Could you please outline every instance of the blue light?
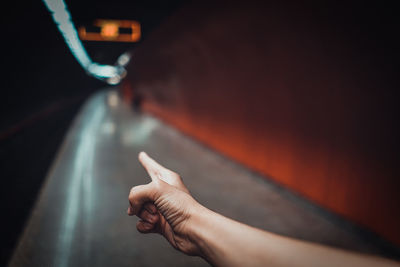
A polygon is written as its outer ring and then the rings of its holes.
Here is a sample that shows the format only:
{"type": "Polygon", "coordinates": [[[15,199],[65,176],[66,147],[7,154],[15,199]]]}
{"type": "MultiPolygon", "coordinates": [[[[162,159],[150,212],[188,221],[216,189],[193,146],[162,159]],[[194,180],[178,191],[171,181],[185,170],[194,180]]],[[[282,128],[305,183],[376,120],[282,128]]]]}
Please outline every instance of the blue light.
{"type": "MultiPolygon", "coordinates": [[[[87,53],[83,45],[78,36],[77,31],[73,23],[69,12],[63,0],[43,0],[43,1],[48,9],[52,14],[53,19],[57,26],[70,50],[79,63],[86,71],[90,75],[101,80],[105,81],[110,84],[118,84],[126,74],[126,70],[123,66],[127,64],[114,66],[108,65],[103,65],[93,62],[87,53]]],[[[125,58],[126,54],[124,54],[125,58]]]]}

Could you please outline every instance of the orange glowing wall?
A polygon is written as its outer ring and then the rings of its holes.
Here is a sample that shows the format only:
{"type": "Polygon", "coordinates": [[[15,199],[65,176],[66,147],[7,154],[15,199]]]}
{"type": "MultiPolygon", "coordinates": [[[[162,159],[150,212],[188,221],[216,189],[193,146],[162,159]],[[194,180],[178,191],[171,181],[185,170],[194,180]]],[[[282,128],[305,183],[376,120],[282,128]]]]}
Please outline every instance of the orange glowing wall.
{"type": "Polygon", "coordinates": [[[363,16],[354,19],[353,9],[316,2],[312,5],[286,4],[263,6],[250,4],[210,5],[194,5],[185,7],[168,20],[135,50],[127,81],[134,95],[142,98],[144,108],[209,146],[288,187],[311,200],[380,234],[387,239],[400,244],[398,142],[399,133],[396,126],[397,99],[394,94],[398,87],[393,67],[385,58],[384,44],[364,20],[363,16]]]}

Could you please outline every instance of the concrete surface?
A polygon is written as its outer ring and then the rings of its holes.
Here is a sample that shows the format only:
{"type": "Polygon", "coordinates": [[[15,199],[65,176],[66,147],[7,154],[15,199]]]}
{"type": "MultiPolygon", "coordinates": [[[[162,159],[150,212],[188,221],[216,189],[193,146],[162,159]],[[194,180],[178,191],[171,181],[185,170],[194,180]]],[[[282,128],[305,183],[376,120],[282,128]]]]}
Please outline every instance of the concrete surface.
{"type": "Polygon", "coordinates": [[[95,95],[86,104],[72,126],[57,156],[22,236],[10,262],[9,266],[208,266],[206,262],[199,258],[186,256],[176,251],[159,235],[143,235],[137,232],[135,226],[137,219],[125,215],[128,204],[127,196],[132,186],[151,181],[137,161],[137,154],[143,149],[162,164],[181,174],[187,186],[198,201],[208,207],[227,216],[251,225],[280,234],[354,250],[380,254],[385,253],[384,248],[365,236],[364,232],[350,223],[343,221],[285,190],[255,173],[198,143],[155,118],[149,115],[135,113],[121,102],[115,91],[106,90],[95,95]]]}

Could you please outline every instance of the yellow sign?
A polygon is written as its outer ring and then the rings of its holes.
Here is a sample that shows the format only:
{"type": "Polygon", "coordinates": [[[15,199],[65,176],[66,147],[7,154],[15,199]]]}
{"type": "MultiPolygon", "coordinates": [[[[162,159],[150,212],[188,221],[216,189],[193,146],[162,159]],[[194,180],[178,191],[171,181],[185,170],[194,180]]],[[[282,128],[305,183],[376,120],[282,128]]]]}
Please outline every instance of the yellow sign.
{"type": "Polygon", "coordinates": [[[140,40],[141,36],[141,30],[140,23],[136,21],[124,20],[99,20],[94,21],[94,26],[100,27],[100,33],[96,32],[88,32],[85,26],[79,27],[79,36],[81,40],[90,41],[103,41],[126,42],[136,42],[140,40]],[[120,29],[126,29],[132,31],[129,33],[121,33],[120,29]]]}

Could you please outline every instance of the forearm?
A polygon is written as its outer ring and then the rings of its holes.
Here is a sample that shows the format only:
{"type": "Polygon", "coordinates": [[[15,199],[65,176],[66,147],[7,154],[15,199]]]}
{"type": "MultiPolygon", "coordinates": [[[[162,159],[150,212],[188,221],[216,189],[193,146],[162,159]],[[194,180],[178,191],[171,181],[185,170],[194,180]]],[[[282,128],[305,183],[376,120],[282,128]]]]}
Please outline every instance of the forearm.
{"type": "Polygon", "coordinates": [[[400,266],[398,263],[380,258],[348,252],[281,236],[245,225],[225,217],[206,208],[193,199],[178,174],[163,167],[153,160],[145,153],[140,153],[139,159],[148,172],[152,180],[149,184],[136,186],[131,189],[129,196],[130,207],[128,209],[128,215],[136,215],[142,219],[137,224],[137,229],[143,233],[157,232],[161,234],[177,249],[189,255],[199,255],[212,264],[218,266],[268,266],[272,267],[285,266],[337,266],[341,267],[354,266],[400,266]]]}
{"type": "Polygon", "coordinates": [[[199,248],[202,257],[215,266],[328,266],[399,266],[399,264],[391,261],[375,257],[352,253],[316,244],[296,240],[281,236],[248,226],[225,217],[207,209],[208,208],[202,207],[198,208],[191,221],[191,236],[199,248]]]}
{"type": "Polygon", "coordinates": [[[214,266],[251,266],[251,265],[247,258],[252,258],[252,261],[259,261],[261,255],[257,255],[261,250],[253,250],[252,248],[259,237],[259,233],[263,234],[261,230],[254,229],[225,217],[206,208],[201,206],[192,217],[190,224],[190,234],[193,238],[193,242],[196,243],[199,248],[202,257],[214,266]]]}

